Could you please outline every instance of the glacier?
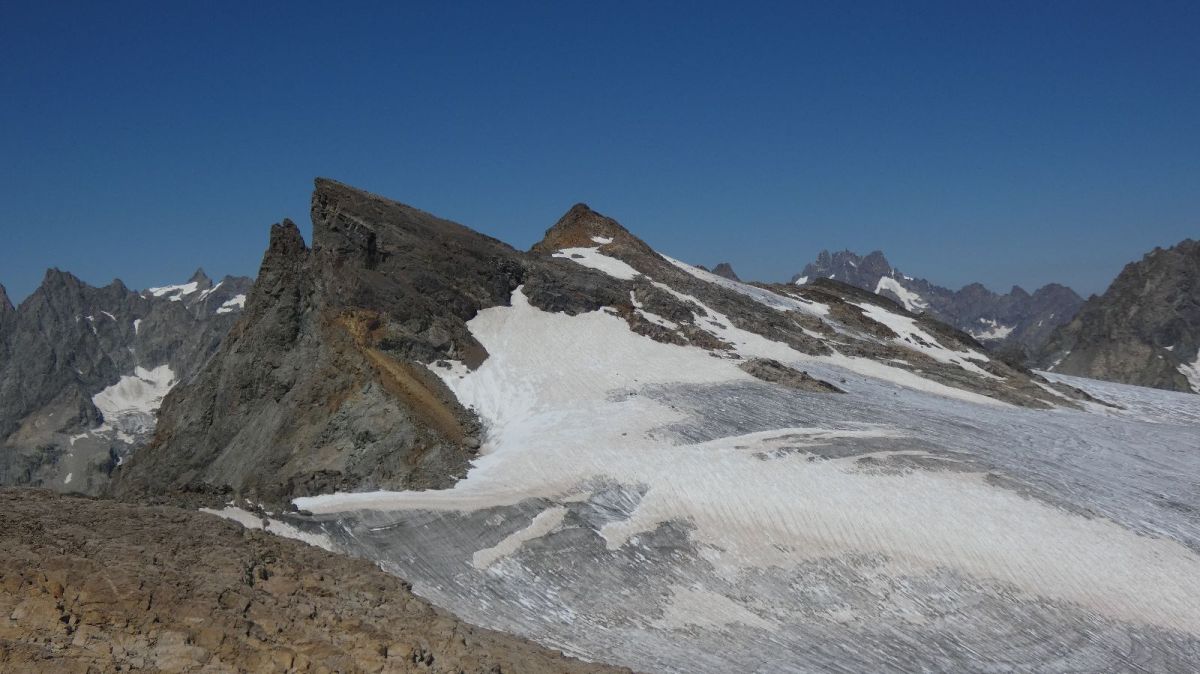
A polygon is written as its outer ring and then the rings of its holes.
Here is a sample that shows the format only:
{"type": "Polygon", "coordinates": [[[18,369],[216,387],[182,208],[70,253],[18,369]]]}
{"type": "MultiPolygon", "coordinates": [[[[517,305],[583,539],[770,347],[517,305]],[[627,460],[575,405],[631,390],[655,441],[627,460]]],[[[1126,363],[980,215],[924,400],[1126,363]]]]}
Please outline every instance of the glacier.
{"type": "MultiPolygon", "coordinates": [[[[572,316],[532,308],[518,289],[509,306],[482,310],[468,325],[490,355],[474,372],[457,362],[430,366],[486,423],[487,439],[467,478],[448,490],[335,494],[296,499],[295,506],[312,514],[287,522],[347,554],[369,558],[413,583],[415,591],[476,624],[525,636],[580,657],[662,672],[962,671],[1191,671],[1200,665],[1200,397],[1046,374],[1104,400],[1078,409],[1028,410],[933,384],[906,371],[848,358],[808,356],[756,336],[725,334],[743,358],[764,353],[838,385],[845,395],[792,391],[749,377],[733,359],[640,337],[607,310],[572,316]]],[[[590,250],[580,263],[625,273],[590,250]]],[[[737,330],[713,317],[714,330],[737,330]]]]}

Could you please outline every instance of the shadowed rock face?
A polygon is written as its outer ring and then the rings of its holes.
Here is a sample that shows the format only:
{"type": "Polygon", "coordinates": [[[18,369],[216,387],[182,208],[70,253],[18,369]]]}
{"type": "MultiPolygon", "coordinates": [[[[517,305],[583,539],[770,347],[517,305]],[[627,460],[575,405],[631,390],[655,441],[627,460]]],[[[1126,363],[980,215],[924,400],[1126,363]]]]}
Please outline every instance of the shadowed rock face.
{"type": "MultiPolygon", "coordinates": [[[[65,272],[51,268],[39,288],[15,309],[0,288],[0,484],[28,484],[95,494],[106,483],[112,467],[146,439],[153,424],[153,408],[122,410],[120,404],[145,392],[144,376],[151,376],[160,387],[192,376],[213,353],[240,311],[240,302],[252,281],[230,276],[215,284],[199,269],[186,284],[142,291],[131,290],[118,280],[98,289],[65,272]],[[99,393],[120,385],[120,392],[102,411],[93,400],[99,393]]],[[[151,405],[152,400],[137,400],[137,404],[151,405]]]]}
{"type": "Polygon", "coordinates": [[[909,310],[929,315],[970,334],[991,349],[1010,352],[1015,360],[1024,362],[1044,344],[1055,328],[1068,322],[1084,301],[1073,290],[1059,284],[1048,284],[1031,294],[1016,285],[1006,294],[996,293],[976,282],[956,291],[936,285],[924,279],[909,277],[892,266],[880,250],[862,257],[848,250],[831,253],[825,250],[792,279],[793,283],[803,280],[809,282],[822,278],[829,278],[880,294],[900,302],[909,310]]]}
{"type": "Polygon", "coordinates": [[[446,486],[463,473],[477,443],[475,421],[418,362],[443,357],[479,360],[483,355],[461,325],[478,307],[501,301],[517,283],[510,248],[430,215],[321,181],[313,197],[314,244],[310,250],[291,221],[272,226],[270,242],[244,314],[209,367],[192,382],[178,388],[165,400],[155,440],[120,477],[117,493],[228,488],[266,500],[348,487],[423,488],[446,486]],[[443,269],[443,273],[400,273],[418,258],[438,257],[440,265],[420,264],[421,270],[443,269]]]}
{"type": "Polygon", "coordinates": [[[1151,251],[1141,260],[1127,265],[1103,295],[1091,297],[1072,321],[1059,329],[1039,354],[1039,364],[1056,372],[1185,392],[1200,392],[1200,261],[1200,241],[1186,240],[1173,247],[1151,251]]]}
{"type": "Polygon", "coordinates": [[[410,585],[367,562],[350,559],[197,512],[90,500],[31,490],[0,490],[0,615],[0,670],[7,672],[172,671],[283,671],[515,673],[540,674],[621,672],[625,670],[578,662],[519,638],[469,626],[412,594],[410,585]]]}

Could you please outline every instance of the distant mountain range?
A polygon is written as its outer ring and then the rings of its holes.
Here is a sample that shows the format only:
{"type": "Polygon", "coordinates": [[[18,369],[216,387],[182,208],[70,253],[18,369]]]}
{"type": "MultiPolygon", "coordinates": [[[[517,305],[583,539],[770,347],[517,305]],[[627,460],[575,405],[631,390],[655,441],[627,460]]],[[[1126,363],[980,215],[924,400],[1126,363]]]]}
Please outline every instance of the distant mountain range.
{"type": "Polygon", "coordinates": [[[1126,266],[1103,295],[1091,297],[1072,320],[1058,329],[1039,352],[1037,359],[1039,365],[1056,372],[1179,391],[1200,392],[1200,241],[1188,239],[1168,249],[1158,248],[1126,266]]]}
{"type": "Polygon", "coordinates": [[[1058,284],[1048,284],[1031,293],[1015,285],[1007,294],[996,293],[976,282],[954,291],[926,280],[906,275],[892,265],[880,250],[861,256],[848,250],[832,253],[823,249],[817,258],[792,278],[792,282],[803,285],[819,278],[834,279],[891,298],[913,313],[924,313],[962,330],[993,350],[1014,350],[1016,359],[1021,361],[1041,347],[1057,327],[1069,321],[1083,303],[1083,299],[1068,287],[1058,284]]]}
{"type": "Polygon", "coordinates": [[[168,390],[201,369],[239,315],[253,280],[243,277],[227,277],[215,283],[200,269],[185,283],[137,291],[129,289],[119,279],[100,289],[87,284],[66,271],[48,270],[40,286],[16,308],[0,286],[0,484],[26,484],[94,494],[105,484],[112,469],[153,432],[157,407],[168,390]]]}

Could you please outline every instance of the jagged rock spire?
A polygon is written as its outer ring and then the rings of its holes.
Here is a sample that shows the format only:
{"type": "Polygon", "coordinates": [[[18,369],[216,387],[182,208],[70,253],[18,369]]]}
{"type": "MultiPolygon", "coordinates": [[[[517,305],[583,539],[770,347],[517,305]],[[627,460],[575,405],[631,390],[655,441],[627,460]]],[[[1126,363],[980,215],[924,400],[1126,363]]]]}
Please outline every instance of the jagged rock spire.
{"type": "Polygon", "coordinates": [[[713,273],[728,279],[736,281],[740,281],[740,279],[729,262],[719,262],[713,269],[713,273]]]}
{"type": "Polygon", "coordinates": [[[188,279],[187,283],[197,283],[199,288],[207,288],[212,285],[212,281],[202,268],[197,268],[193,275],[188,279]]]}

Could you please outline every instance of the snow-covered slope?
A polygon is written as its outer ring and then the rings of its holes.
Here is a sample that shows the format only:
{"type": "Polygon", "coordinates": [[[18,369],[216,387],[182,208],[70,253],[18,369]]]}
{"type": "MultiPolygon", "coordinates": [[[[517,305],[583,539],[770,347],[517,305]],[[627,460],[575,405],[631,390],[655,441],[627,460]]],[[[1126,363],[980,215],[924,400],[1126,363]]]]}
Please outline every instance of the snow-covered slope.
{"type": "Polygon", "coordinates": [[[651,287],[688,307],[663,320],[706,333],[642,332],[632,317],[645,303],[560,313],[536,306],[526,285],[515,288],[508,304],[483,308],[465,326],[488,356],[474,368],[448,358],[427,366],[484,424],[483,445],[466,478],[444,490],[329,493],[294,500],[308,515],[285,517],[289,524],[411,580],[418,592],[474,622],[530,637],[569,653],[653,672],[1042,671],[1194,671],[1200,663],[1200,505],[1199,398],[1064,378],[1054,381],[1009,370],[942,326],[828,282],[786,289],[741,284],[615,241],[587,247],[588,236],[558,232],[562,259],[632,285],[635,300],[651,287]],[[764,358],[837,385],[842,394],[792,389],[751,376],[743,365],[764,358]],[[774,331],[780,317],[798,326],[786,339],[774,331]],[[1069,392],[1074,385],[1119,408],[1069,392]]]}
{"type": "MultiPolygon", "coordinates": [[[[572,317],[531,308],[518,290],[510,306],[486,309],[469,326],[491,355],[479,369],[434,368],[460,399],[481,413],[488,430],[483,452],[465,481],[446,491],[348,494],[299,499],[340,549],[368,556],[414,582],[417,591],[477,622],[527,635],[566,651],[650,671],[966,671],[1000,661],[1018,672],[1051,663],[1066,671],[1101,671],[1150,662],[1177,671],[1195,665],[1200,619],[1200,530],[1187,514],[1200,504],[1192,482],[1200,469],[1200,453],[1176,451],[1200,434],[1200,406],[1181,396],[1170,400],[1191,416],[1162,415],[1132,405],[1130,411],[1038,411],[970,402],[771,349],[773,355],[843,383],[847,396],[787,392],[748,377],[732,363],[691,347],[660,344],[631,333],[621,319],[603,311],[572,317]],[[1132,653],[1119,645],[1131,639],[1143,645],[1132,653]]],[[[1125,404],[1168,395],[1124,388],[1125,404]]]]}

